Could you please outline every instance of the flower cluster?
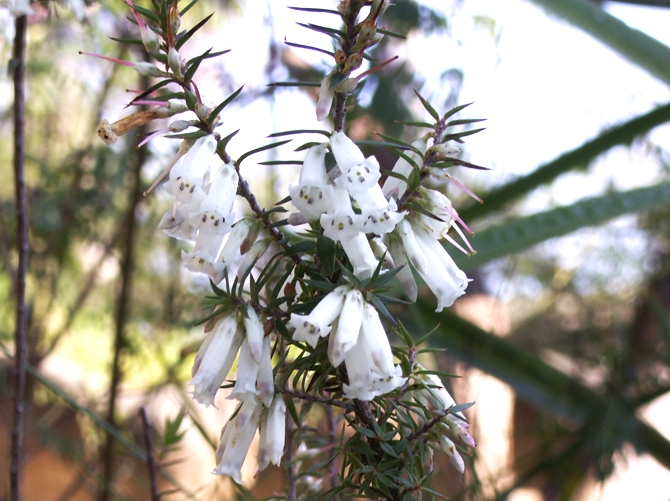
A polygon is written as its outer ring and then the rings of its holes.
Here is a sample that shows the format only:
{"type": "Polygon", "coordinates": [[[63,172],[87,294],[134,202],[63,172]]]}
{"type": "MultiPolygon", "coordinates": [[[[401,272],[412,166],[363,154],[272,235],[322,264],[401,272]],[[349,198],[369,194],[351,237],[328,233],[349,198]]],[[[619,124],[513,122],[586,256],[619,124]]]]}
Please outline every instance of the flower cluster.
{"type": "MultiPolygon", "coordinates": [[[[380,164],[374,156],[367,157],[343,131],[344,114],[325,144],[310,145],[297,182],[289,187],[289,197],[267,212],[261,208],[243,178],[240,162],[249,156],[284,142],[253,149],[233,161],[225,150],[234,133],[222,139],[217,130],[221,111],[240,93],[241,88],[217,106],[205,105],[193,80],[200,63],[213,55],[209,51],[186,62],[178,51],[193,32],[179,32],[181,12],[175,2],[150,14],[128,1],[140,31],[139,44],[159,63],[115,61],[162,81],[132,100],[131,104],[153,106],[111,124],[103,119],[97,133],[109,145],[132,128],[185,112],[193,113],[189,120],[178,120],[153,132],[143,142],[169,132],[183,141],[175,157],[150,190],[167,175],[164,186],[173,203],[158,225],[167,235],[192,244],[190,251],[181,251],[185,268],[207,274],[213,283],[212,314],[206,325],[207,335],[195,357],[190,383],[194,400],[209,407],[237,364],[235,379],[227,398],[238,401],[237,410],[222,429],[215,472],[242,482],[241,467],[257,431],[260,435],[258,469],[280,464],[284,452],[286,405],[281,393],[346,410],[339,418],[386,440],[400,465],[393,468],[415,468],[416,445],[406,437],[421,436],[418,442],[448,455],[461,473],[465,466],[455,443],[475,447],[464,417],[439,379],[417,368],[411,336],[403,338],[411,354],[392,349],[379,313],[397,323],[385,305],[398,300],[385,295],[387,282],[397,276],[407,297],[415,302],[418,295],[415,270],[437,298],[437,311],[449,306],[464,293],[469,281],[440,242],[445,239],[463,250],[448,234],[452,228],[465,239],[457,224],[469,231],[444,193],[421,185],[426,176],[440,177],[463,189],[443,168],[458,164],[454,142],[461,142],[459,134],[445,134],[449,126],[472,121],[448,122],[449,113],[441,117],[419,96],[436,122],[432,131],[413,143],[389,143],[403,152],[382,186],[380,164]],[[279,226],[310,224],[308,235],[279,231],[279,226]],[[235,213],[237,198],[247,200],[250,214],[235,213]],[[277,220],[289,199],[298,212],[277,220]],[[398,411],[397,402],[407,403],[408,413],[398,411]],[[282,360],[273,366],[273,352],[282,360]]],[[[382,40],[377,24],[390,0],[341,0],[337,10],[348,31],[334,57],[338,66],[323,78],[316,114],[321,120],[329,116],[334,99],[341,110],[360,79],[387,62],[354,78],[349,75],[362,65],[364,51],[382,40]],[[359,21],[359,12],[369,7],[367,15],[359,21]]],[[[342,443],[342,455],[361,455],[357,462],[384,454],[389,448],[359,452],[374,439],[349,449],[342,443]]],[[[421,488],[423,480],[418,477],[406,494],[421,488]]],[[[361,479],[360,484],[378,482],[374,470],[368,480],[361,479]]],[[[298,424],[293,403],[289,401],[292,417],[298,424]]],[[[399,322],[396,332],[405,332],[399,322]]]]}
{"type": "Polygon", "coordinates": [[[379,164],[374,156],[366,158],[354,142],[342,132],[334,132],[331,137],[329,145],[337,163],[336,167],[327,172],[325,163],[326,145],[318,145],[311,148],[303,164],[298,184],[290,186],[289,191],[293,205],[300,211],[300,216],[290,219],[294,224],[318,220],[325,236],[340,243],[354,269],[354,274],[361,279],[369,278],[377,266],[377,259],[365,234],[382,235],[393,230],[405,214],[397,211],[395,200],[387,201],[378,182],[381,176],[379,164]]]}
{"type": "MultiPolygon", "coordinates": [[[[461,474],[465,468],[464,462],[458,451],[453,439],[469,447],[476,447],[475,441],[468,431],[470,426],[461,411],[449,412],[455,405],[455,401],[435,374],[422,374],[419,378],[422,388],[411,392],[414,400],[424,408],[429,409],[435,409],[447,412],[446,417],[440,420],[430,429],[428,445],[431,450],[436,450],[446,455],[450,460],[452,464],[461,474]]],[[[417,420],[420,425],[425,420],[420,417],[417,420]]]]}
{"type": "Polygon", "coordinates": [[[276,395],[271,357],[271,346],[270,337],[265,335],[261,319],[250,304],[246,303],[241,309],[224,313],[203,342],[196,356],[192,370],[193,398],[206,406],[212,405],[219,389],[228,376],[236,358],[238,367],[234,388],[227,398],[241,402],[235,416],[223,427],[220,445],[217,450],[217,466],[215,473],[228,475],[241,483],[241,467],[256,430],[260,427],[261,440],[258,463],[259,470],[263,470],[270,462],[278,466],[283,453],[284,443],[283,427],[286,407],[280,394],[276,395]]]}
{"type": "Polygon", "coordinates": [[[362,293],[351,285],[344,285],[338,287],[321,300],[309,315],[292,314],[288,325],[295,329],[293,336],[294,341],[304,341],[314,348],[320,337],[329,336],[328,345],[328,357],[333,367],[337,367],[344,361],[348,376],[348,384],[342,385],[346,398],[368,401],[377,396],[388,393],[403,385],[406,381],[399,366],[394,366],[392,352],[387,336],[376,309],[364,299],[362,293]]]}
{"type": "MultiPolygon", "coordinates": [[[[447,234],[452,227],[466,240],[456,223],[460,223],[469,231],[453,208],[450,200],[443,193],[420,186],[411,195],[421,210],[410,210],[406,217],[398,223],[393,232],[388,233],[384,240],[395,265],[405,267],[397,274],[405,293],[412,301],[416,301],[418,289],[414,278],[407,264],[411,263],[438,300],[437,311],[441,311],[446,307],[451,306],[457,298],[464,294],[469,280],[463,271],[458,268],[454,261],[440,242],[443,238],[467,253],[447,234]]],[[[407,182],[401,179],[409,177],[413,167],[407,159],[400,157],[392,171],[399,177],[388,177],[382,190],[385,195],[393,198],[401,198],[406,195],[407,182]]],[[[415,149],[408,157],[415,163],[422,163],[422,156],[427,150],[427,141],[423,139],[412,144],[415,149]]],[[[429,169],[430,173],[440,175],[443,169],[429,169]]],[[[445,145],[437,145],[434,149],[445,145]]]]}

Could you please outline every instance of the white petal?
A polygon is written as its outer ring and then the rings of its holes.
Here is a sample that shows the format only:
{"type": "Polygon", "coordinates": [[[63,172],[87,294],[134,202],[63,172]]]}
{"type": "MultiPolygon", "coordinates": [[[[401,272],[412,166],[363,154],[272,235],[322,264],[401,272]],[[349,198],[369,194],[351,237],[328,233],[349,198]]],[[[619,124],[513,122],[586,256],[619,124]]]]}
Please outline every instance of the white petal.
{"type": "Polygon", "coordinates": [[[332,152],[335,157],[337,164],[343,172],[356,165],[364,163],[365,158],[363,154],[356,144],[341,131],[332,133],[330,141],[332,152]]]}
{"type": "Polygon", "coordinates": [[[270,406],[265,420],[261,422],[260,440],[259,444],[258,463],[259,470],[262,471],[270,463],[279,466],[283,455],[285,440],[285,422],[286,406],[281,396],[276,394],[270,406]]]}
{"type": "Polygon", "coordinates": [[[238,412],[229,425],[234,426],[229,436],[220,461],[213,473],[219,475],[225,475],[230,476],[237,484],[242,484],[241,469],[252,441],[254,437],[259,423],[261,406],[255,403],[249,402],[244,402],[238,412]]]}
{"type": "Polygon", "coordinates": [[[344,360],[345,355],[350,351],[357,342],[362,320],[364,299],[360,291],[356,289],[351,289],[345,296],[342,310],[337,330],[335,333],[333,352],[329,353],[331,362],[334,367],[338,367],[344,360]]]}
{"type": "Polygon", "coordinates": [[[303,184],[298,185],[291,185],[289,188],[289,193],[293,205],[305,216],[307,221],[312,221],[317,220],[333,206],[333,187],[328,185],[322,185],[318,186],[303,184]]]}
{"type": "MultiPolygon", "coordinates": [[[[398,199],[403,196],[407,188],[406,182],[401,179],[395,177],[389,176],[386,180],[383,186],[383,193],[388,198],[392,197],[398,199]]],[[[402,157],[400,157],[397,161],[392,170],[394,172],[408,178],[412,171],[413,167],[409,162],[402,157]]],[[[425,154],[427,148],[427,144],[425,140],[417,140],[411,144],[425,154]]],[[[408,151],[407,153],[410,158],[416,162],[420,167],[423,163],[421,158],[415,151],[408,151]]]]}
{"type": "Polygon", "coordinates": [[[250,352],[247,338],[245,337],[241,345],[239,352],[237,375],[236,382],[233,391],[225,398],[249,402],[255,401],[259,393],[256,387],[256,382],[259,366],[252,358],[250,352]]]}
{"type": "Polygon", "coordinates": [[[328,177],[325,164],[325,157],[327,150],[326,144],[314,145],[309,149],[300,172],[299,184],[303,185],[320,186],[328,185],[328,177]]]}
{"type": "Polygon", "coordinates": [[[246,336],[249,346],[250,354],[256,363],[260,363],[263,351],[263,346],[264,330],[261,321],[253,307],[249,304],[247,304],[243,316],[243,320],[246,332],[246,336]]]}
{"type": "Polygon", "coordinates": [[[354,274],[357,278],[364,279],[371,277],[378,264],[377,260],[364,233],[358,233],[355,237],[345,240],[341,240],[342,247],[354,268],[354,274]]]}
{"type": "Polygon", "coordinates": [[[269,406],[275,394],[274,373],[273,375],[271,356],[271,346],[270,337],[266,336],[263,341],[263,350],[258,372],[257,383],[257,387],[260,394],[260,398],[264,405],[269,406]]]}

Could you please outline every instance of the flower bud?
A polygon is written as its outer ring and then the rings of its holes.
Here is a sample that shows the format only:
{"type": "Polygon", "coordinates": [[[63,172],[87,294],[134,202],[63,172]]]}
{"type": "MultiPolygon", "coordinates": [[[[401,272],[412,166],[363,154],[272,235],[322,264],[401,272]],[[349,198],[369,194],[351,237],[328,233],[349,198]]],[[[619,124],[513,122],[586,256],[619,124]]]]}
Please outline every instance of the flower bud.
{"type": "Polygon", "coordinates": [[[182,131],[186,129],[192,125],[190,121],[182,120],[178,120],[176,121],[171,123],[169,127],[170,131],[174,133],[182,132],[182,131]]]}
{"type": "Polygon", "coordinates": [[[154,31],[149,28],[145,26],[145,28],[140,30],[141,39],[144,46],[147,51],[151,54],[156,54],[159,52],[160,42],[158,37],[154,31]]]}
{"type": "Polygon", "coordinates": [[[167,77],[171,76],[150,63],[145,62],[141,62],[133,65],[134,69],[142,76],[157,77],[167,77]]]}
{"type": "Polygon", "coordinates": [[[180,78],[182,77],[181,67],[182,65],[181,58],[178,52],[174,47],[170,47],[167,55],[168,65],[174,74],[180,78]]]}
{"type": "Polygon", "coordinates": [[[169,18],[170,32],[174,40],[177,34],[180,27],[181,17],[178,8],[173,7],[169,9],[169,18]]]}
{"type": "Polygon", "coordinates": [[[356,53],[348,57],[343,68],[342,73],[347,74],[356,69],[359,68],[362,62],[362,54],[356,53]]]}
{"type": "Polygon", "coordinates": [[[199,103],[196,103],[195,108],[195,112],[199,119],[203,121],[203,122],[207,122],[209,115],[210,111],[208,107],[203,104],[199,103]]]}

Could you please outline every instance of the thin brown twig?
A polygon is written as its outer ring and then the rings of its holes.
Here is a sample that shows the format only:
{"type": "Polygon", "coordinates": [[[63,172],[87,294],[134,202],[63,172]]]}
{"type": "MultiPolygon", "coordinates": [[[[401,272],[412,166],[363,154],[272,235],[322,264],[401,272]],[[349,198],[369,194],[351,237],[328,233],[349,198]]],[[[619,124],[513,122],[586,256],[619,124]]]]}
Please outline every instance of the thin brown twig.
{"type": "MultiPolygon", "coordinates": [[[[328,431],[328,439],[331,446],[329,457],[329,478],[330,488],[333,489],[337,487],[339,483],[337,472],[338,468],[335,459],[337,455],[335,448],[337,444],[337,425],[332,405],[325,405],[325,409],[328,431]]],[[[335,494],[331,499],[334,501],[339,501],[339,494],[335,494]]]]}
{"type": "Polygon", "coordinates": [[[286,435],[285,442],[285,448],[284,461],[288,464],[286,465],[287,475],[287,501],[297,501],[297,483],[295,467],[293,463],[295,449],[293,435],[292,417],[291,417],[290,413],[286,413],[285,430],[286,435]]]}
{"type": "Polygon", "coordinates": [[[151,491],[151,501],[158,501],[159,497],[157,479],[157,470],[152,446],[151,435],[152,427],[145,407],[141,405],[139,412],[143,427],[145,449],[147,456],[147,465],[151,491]]]}
{"type": "Polygon", "coordinates": [[[328,406],[328,405],[342,408],[350,412],[355,411],[355,406],[347,403],[336,400],[316,396],[304,393],[294,391],[286,389],[282,389],[281,393],[289,396],[314,403],[319,403],[328,406]]]}
{"type": "Polygon", "coordinates": [[[11,500],[18,501],[22,499],[21,488],[24,434],[25,376],[27,324],[27,308],[25,296],[29,254],[29,227],[27,198],[25,180],[25,70],[27,27],[27,16],[21,15],[16,18],[12,63],[14,67],[13,77],[14,85],[14,165],[17,229],[17,240],[19,260],[16,277],[16,320],[15,343],[14,398],[14,422],[12,432],[11,464],[10,468],[11,500]]]}

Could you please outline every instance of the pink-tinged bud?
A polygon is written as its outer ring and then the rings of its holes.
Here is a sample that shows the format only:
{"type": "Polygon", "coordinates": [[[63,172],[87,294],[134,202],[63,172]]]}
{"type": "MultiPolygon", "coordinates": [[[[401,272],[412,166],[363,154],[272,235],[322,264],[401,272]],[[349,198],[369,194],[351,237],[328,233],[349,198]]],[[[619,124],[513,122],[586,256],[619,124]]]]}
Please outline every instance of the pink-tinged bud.
{"type": "Polygon", "coordinates": [[[180,27],[181,18],[179,12],[178,8],[173,6],[169,10],[169,20],[170,32],[174,40],[177,34],[180,27]]]}

